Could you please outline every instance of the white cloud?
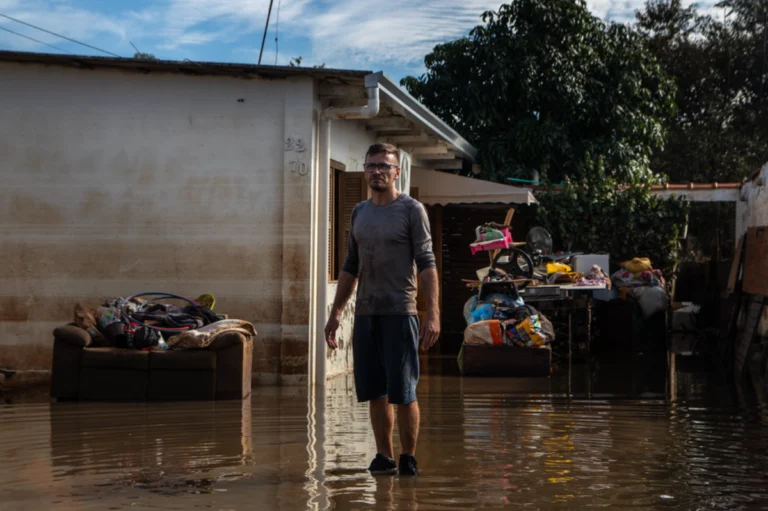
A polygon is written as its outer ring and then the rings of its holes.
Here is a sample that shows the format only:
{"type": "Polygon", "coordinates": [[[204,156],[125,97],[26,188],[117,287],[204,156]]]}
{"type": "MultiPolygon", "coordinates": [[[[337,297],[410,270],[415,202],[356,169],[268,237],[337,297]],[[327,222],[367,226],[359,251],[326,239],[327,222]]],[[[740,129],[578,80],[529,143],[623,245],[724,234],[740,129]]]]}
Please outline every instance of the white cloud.
{"type": "MultiPolygon", "coordinates": [[[[268,2],[259,2],[252,0],[170,0],[160,12],[154,7],[149,17],[162,20],[160,35],[164,40],[162,48],[175,48],[187,45],[200,44],[216,40],[231,40],[235,38],[262,33],[268,10],[268,2]]],[[[289,21],[304,12],[310,0],[298,0],[281,7],[280,16],[281,20],[289,21]]],[[[147,14],[137,13],[138,18],[147,14]]],[[[273,9],[273,16],[277,15],[276,9],[273,9]]]]}
{"type": "Polygon", "coordinates": [[[423,0],[417,3],[410,0],[389,0],[385,5],[375,0],[338,0],[324,10],[314,9],[308,16],[294,20],[292,24],[306,31],[312,42],[312,60],[325,62],[332,66],[349,65],[369,67],[373,64],[388,63],[399,65],[411,65],[420,61],[437,44],[466,35],[470,29],[481,23],[480,15],[485,11],[498,8],[503,2],[496,0],[423,0]]]}
{"type": "MultiPolygon", "coordinates": [[[[312,43],[312,63],[324,62],[332,67],[378,68],[383,65],[393,65],[419,72],[423,69],[423,59],[437,44],[464,36],[473,28],[482,22],[481,16],[484,11],[497,9],[504,1],[494,0],[389,0],[384,9],[380,0],[338,0],[329,5],[308,6],[306,16],[297,16],[288,24],[292,29],[305,31],[312,43]]],[[[645,0],[587,0],[588,7],[598,17],[624,23],[634,21],[636,11],[644,7],[645,0]]],[[[704,10],[710,10],[717,0],[703,0],[698,3],[704,10]]],[[[695,2],[683,0],[685,6],[695,2]]]]}
{"type": "MultiPolygon", "coordinates": [[[[595,15],[603,19],[608,19],[620,23],[625,23],[634,21],[636,11],[644,9],[645,4],[645,0],[587,0],[587,6],[595,15]]],[[[702,14],[715,14],[721,9],[714,9],[714,6],[719,0],[683,0],[682,3],[686,7],[695,3],[702,14]]]]}
{"type": "MultiPolygon", "coordinates": [[[[497,0],[389,0],[385,3],[378,0],[284,0],[280,7],[281,46],[286,39],[309,41],[310,47],[299,49],[308,65],[323,63],[332,67],[379,69],[390,66],[416,73],[423,71],[423,59],[437,44],[464,36],[480,22],[483,11],[496,9],[504,2],[497,0]]],[[[103,14],[78,7],[79,0],[0,0],[0,11],[29,22],[39,24],[70,37],[128,56],[133,53],[127,40],[135,41],[144,52],[162,51],[157,56],[187,53],[194,60],[197,49],[222,44],[231,46],[220,50],[223,61],[229,56],[242,57],[236,46],[238,42],[248,40],[251,49],[253,38],[261,39],[269,2],[253,0],[156,0],[149,9],[103,14]]],[[[645,0],[586,0],[594,15],[620,22],[632,21],[636,10],[643,7],[645,0]]],[[[0,43],[4,48],[43,50],[41,46],[0,31],[0,43]]],[[[68,43],[0,18],[0,24],[56,45],[68,43]]],[[[716,0],[700,0],[701,12],[711,12],[716,0]]],[[[271,29],[277,16],[275,1],[271,29]]],[[[692,4],[692,0],[683,0],[684,5],[692,4]]]]}

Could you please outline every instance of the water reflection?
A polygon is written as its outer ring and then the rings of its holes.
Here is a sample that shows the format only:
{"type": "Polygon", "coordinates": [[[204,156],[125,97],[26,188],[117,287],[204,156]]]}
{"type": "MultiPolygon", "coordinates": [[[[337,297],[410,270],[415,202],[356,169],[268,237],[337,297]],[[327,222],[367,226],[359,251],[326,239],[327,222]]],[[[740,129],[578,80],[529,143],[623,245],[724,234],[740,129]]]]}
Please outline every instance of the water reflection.
{"type": "Polygon", "coordinates": [[[236,468],[253,464],[252,410],[250,400],[224,402],[149,404],[56,403],[50,405],[50,440],[53,477],[57,479],[74,476],[110,473],[115,465],[140,469],[133,477],[147,479],[157,478],[170,469],[186,473],[211,470],[224,467],[236,468]]]}
{"type": "Polygon", "coordinates": [[[712,384],[707,373],[678,371],[673,379],[665,375],[667,360],[636,359],[599,361],[590,366],[576,365],[547,379],[459,378],[453,359],[430,361],[419,388],[423,428],[417,453],[422,473],[418,478],[372,477],[365,470],[375,450],[365,405],[356,403],[351,377],[335,379],[326,389],[260,388],[244,402],[113,404],[89,403],[22,404],[0,407],[0,509],[212,508],[217,509],[354,509],[423,510],[529,507],[537,509],[594,507],[623,508],[722,509],[759,508],[768,502],[768,436],[759,407],[740,407],[723,388],[712,384]]]}

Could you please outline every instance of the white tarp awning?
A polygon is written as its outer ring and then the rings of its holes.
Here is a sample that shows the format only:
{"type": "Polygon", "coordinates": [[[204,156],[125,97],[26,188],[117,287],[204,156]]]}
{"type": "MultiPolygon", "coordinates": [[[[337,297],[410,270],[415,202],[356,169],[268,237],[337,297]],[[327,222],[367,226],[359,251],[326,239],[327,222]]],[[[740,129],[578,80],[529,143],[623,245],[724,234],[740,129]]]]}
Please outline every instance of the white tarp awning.
{"type": "Polygon", "coordinates": [[[537,202],[531,191],[527,189],[453,174],[414,167],[411,172],[410,186],[418,188],[420,202],[426,205],[471,204],[485,203],[522,204],[532,204],[537,202]]]}

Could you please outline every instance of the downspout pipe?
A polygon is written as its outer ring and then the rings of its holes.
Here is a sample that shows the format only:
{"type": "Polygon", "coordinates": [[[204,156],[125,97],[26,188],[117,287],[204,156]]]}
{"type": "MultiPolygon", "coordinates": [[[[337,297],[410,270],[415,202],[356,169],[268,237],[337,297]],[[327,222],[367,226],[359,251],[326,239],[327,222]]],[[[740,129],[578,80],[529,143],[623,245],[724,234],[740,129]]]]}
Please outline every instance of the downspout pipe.
{"type": "Polygon", "coordinates": [[[324,110],[319,120],[319,141],[318,204],[320,210],[318,214],[316,258],[317,264],[316,275],[317,281],[316,290],[317,294],[316,299],[314,360],[315,385],[324,386],[326,382],[326,347],[324,330],[328,315],[329,302],[327,294],[328,284],[328,268],[329,264],[328,249],[330,242],[328,228],[330,220],[329,215],[330,186],[331,134],[331,120],[344,120],[367,119],[376,117],[380,110],[379,90],[377,85],[366,88],[368,100],[366,106],[356,107],[330,108],[324,110]]]}

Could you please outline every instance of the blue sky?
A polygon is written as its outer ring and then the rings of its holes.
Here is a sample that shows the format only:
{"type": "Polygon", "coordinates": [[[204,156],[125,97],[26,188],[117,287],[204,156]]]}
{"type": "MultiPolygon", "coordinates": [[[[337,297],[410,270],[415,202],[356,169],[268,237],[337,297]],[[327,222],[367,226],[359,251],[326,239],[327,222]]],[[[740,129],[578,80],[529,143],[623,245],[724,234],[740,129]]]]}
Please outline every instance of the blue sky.
{"type": "MultiPolygon", "coordinates": [[[[423,58],[436,44],[461,37],[479,23],[483,11],[497,8],[502,2],[489,0],[279,0],[275,0],[262,63],[286,65],[293,57],[302,56],[302,65],[325,64],[330,67],[383,71],[396,78],[423,72],[423,58]],[[279,31],[279,50],[276,55],[275,35],[276,27],[279,31]]],[[[256,63],[258,59],[269,0],[0,0],[0,13],[16,18],[128,58],[134,54],[131,42],[141,50],[163,59],[256,63]]],[[[599,17],[620,22],[632,20],[636,9],[641,8],[645,0],[587,0],[589,7],[599,17]]],[[[96,54],[100,53],[0,17],[0,28],[14,31],[76,54],[96,54]]],[[[56,50],[0,29],[0,49],[6,50],[56,52],[56,50]]],[[[716,0],[703,0],[698,3],[702,8],[711,9],[716,0]]]]}

